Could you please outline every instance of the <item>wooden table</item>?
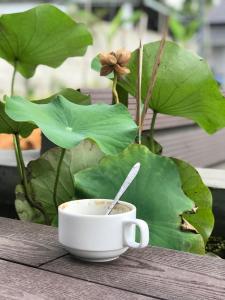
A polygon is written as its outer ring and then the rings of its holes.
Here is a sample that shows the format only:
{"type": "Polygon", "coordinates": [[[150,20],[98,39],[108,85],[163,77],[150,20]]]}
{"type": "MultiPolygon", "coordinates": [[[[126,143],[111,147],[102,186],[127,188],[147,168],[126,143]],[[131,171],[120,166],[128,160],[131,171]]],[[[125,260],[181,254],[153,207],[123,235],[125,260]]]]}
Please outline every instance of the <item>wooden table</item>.
{"type": "Polygon", "coordinates": [[[58,244],[56,228],[4,218],[0,218],[0,300],[18,299],[23,300],[60,299],[99,299],[119,299],[124,300],[141,299],[189,299],[205,300],[212,299],[225,299],[225,260],[218,258],[196,255],[154,247],[137,250],[130,250],[118,260],[106,263],[92,263],[82,262],[73,258],[58,244]]]}

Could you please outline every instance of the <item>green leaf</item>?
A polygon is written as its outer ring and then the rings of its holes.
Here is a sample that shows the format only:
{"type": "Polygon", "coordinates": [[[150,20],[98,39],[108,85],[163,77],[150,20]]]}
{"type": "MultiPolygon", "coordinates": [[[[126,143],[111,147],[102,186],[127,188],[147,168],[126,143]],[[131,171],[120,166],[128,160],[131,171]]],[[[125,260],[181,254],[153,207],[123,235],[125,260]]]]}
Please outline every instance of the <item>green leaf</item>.
{"type": "MultiPolygon", "coordinates": [[[[31,186],[32,194],[32,200],[42,206],[43,209],[48,218],[50,224],[57,224],[57,218],[55,208],[53,201],[53,190],[57,167],[61,151],[60,148],[52,148],[45,153],[38,159],[29,163],[27,169],[29,176],[29,185],[31,186]]],[[[60,204],[75,198],[75,195],[73,179],[73,174],[83,169],[96,165],[104,155],[93,142],[86,140],[76,147],[66,151],[62,164],[57,191],[57,203],[60,204]]],[[[19,218],[25,221],[30,221],[40,223],[44,223],[44,219],[38,210],[33,208],[27,201],[25,197],[21,186],[17,188],[16,199],[16,207],[19,218]]]]}
{"type": "Polygon", "coordinates": [[[171,16],[169,19],[169,27],[176,40],[181,40],[181,41],[185,40],[185,36],[186,32],[185,27],[176,17],[171,16]]]}
{"type": "Polygon", "coordinates": [[[132,145],[116,156],[109,156],[102,159],[98,166],[78,172],[74,177],[76,190],[80,197],[106,198],[113,199],[118,191],[126,176],[133,165],[137,162],[141,162],[141,168],[138,174],[121,199],[134,204],[137,208],[137,217],[144,220],[149,224],[150,230],[150,244],[163,247],[186,251],[190,251],[202,254],[204,253],[204,242],[200,234],[181,230],[182,214],[187,211],[192,211],[195,203],[183,193],[180,177],[175,163],[171,159],[153,154],[145,146],[139,145],[132,145]]]}
{"type": "Polygon", "coordinates": [[[19,133],[24,138],[30,135],[31,133],[36,127],[35,125],[27,122],[18,122],[14,121],[10,118],[8,116],[5,112],[5,103],[1,101],[0,102],[0,133],[13,134],[15,134],[19,133]]]}
{"type": "Polygon", "coordinates": [[[199,28],[201,24],[201,20],[197,20],[197,19],[190,20],[184,24],[182,24],[181,20],[177,19],[176,16],[171,16],[169,20],[169,25],[170,29],[176,40],[181,41],[185,41],[190,40],[192,36],[196,33],[199,28]]]}
{"type": "Polygon", "coordinates": [[[72,103],[64,98],[63,96],[59,96],[54,100],[47,104],[38,105],[30,102],[21,97],[12,97],[7,99],[6,112],[11,118],[17,121],[31,121],[37,125],[48,138],[50,140],[57,145],[63,148],[69,149],[77,145],[83,140],[89,138],[96,142],[103,152],[107,154],[114,154],[122,150],[131,143],[133,142],[136,136],[137,127],[127,109],[124,105],[120,104],[114,105],[98,104],[85,106],[72,103]]]}
{"type": "Polygon", "coordinates": [[[27,200],[24,193],[24,189],[22,185],[20,184],[19,183],[16,187],[15,193],[16,197],[15,202],[15,207],[18,215],[21,220],[26,221],[31,221],[36,223],[43,224],[45,223],[44,218],[44,217],[41,212],[37,209],[32,207],[27,200]]]}
{"type": "Polygon", "coordinates": [[[123,104],[127,107],[128,107],[128,99],[129,95],[127,91],[122,87],[119,85],[117,85],[116,88],[118,94],[119,102],[123,104]]]}
{"type": "Polygon", "coordinates": [[[85,25],[76,22],[63,12],[51,5],[47,4],[43,4],[24,12],[20,13],[7,14],[0,17],[0,56],[14,66],[16,65],[16,69],[26,78],[32,77],[37,66],[41,64],[53,67],[58,67],[66,58],[76,56],[82,56],[86,52],[87,46],[92,44],[92,38],[85,25]]]}
{"type": "Polygon", "coordinates": [[[177,159],[173,159],[177,166],[180,176],[182,183],[182,188],[184,192],[189,198],[193,200],[197,209],[196,213],[184,213],[183,218],[187,220],[191,225],[193,225],[202,236],[204,240],[205,245],[212,232],[214,224],[214,219],[212,209],[212,196],[210,190],[204,184],[200,176],[197,171],[192,166],[185,162],[177,159]]]}
{"type": "MultiPolygon", "coordinates": [[[[154,110],[159,113],[185,117],[193,120],[197,123],[209,133],[212,133],[225,126],[225,100],[207,64],[203,59],[179,46],[172,42],[167,42],[164,51],[152,97],[150,103],[150,107],[154,110]]],[[[148,44],[144,46],[143,61],[143,71],[142,94],[142,98],[145,99],[152,70],[159,44],[159,42],[148,44]]],[[[129,66],[131,70],[131,74],[121,81],[124,88],[128,89],[131,94],[135,94],[136,66],[136,61],[137,51],[135,51],[132,56],[129,66]]]]}
{"type": "Polygon", "coordinates": [[[56,215],[52,221],[51,224],[51,226],[58,227],[58,215],[56,215]]]}
{"type": "MultiPolygon", "coordinates": [[[[8,116],[5,112],[5,102],[0,102],[0,133],[14,134],[19,133],[22,137],[26,137],[30,135],[32,131],[37,127],[33,124],[29,122],[17,122],[8,117],[8,116]]],[[[67,88],[45,99],[35,100],[31,100],[31,102],[38,104],[43,104],[48,103],[55,99],[57,97],[56,96],[60,95],[64,96],[68,100],[74,103],[80,104],[83,105],[89,105],[91,102],[90,95],[86,95],[79,92],[70,88],[67,88]]]]}
{"type": "MultiPolygon", "coordinates": [[[[205,60],[172,42],[166,42],[158,72],[156,82],[153,90],[153,94],[150,103],[150,108],[159,113],[188,118],[193,120],[210,134],[215,132],[225,126],[225,100],[205,60]]],[[[142,101],[146,98],[149,83],[156,56],[159,46],[159,42],[155,42],[144,45],[143,58],[142,89],[142,101]]],[[[135,96],[136,89],[137,59],[137,50],[132,53],[133,54],[127,68],[132,72],[117,82],[132,95],[135,96]]],[[[97,62],[91,65],[97,70],[97,62]]]]}
{"type": "Polygon", "coordinates": [[[90,95],[84,94],[76,90],[70,88],[66,88],[62,90],[55,94],[54,94],[47,98],[38,100],[32,100],[33,103],[42,104],[46,104],[50,102],[60,95],[64,97],[68,100],[74,103],[82,105],[87,105],[91,104],[91,99],[90,95]]]}
{"type": "Polygon", "coordinates": [[[154,149],[151,148],[153,148],[152,146],[152,142],[149,135],[149,132],[143,132],[142,135],[141,140],[141,144],[146,146],[150,151],[156,154],[162,154],[163,149],[161,145],[162,144],[159,144],[155,139],[154,142],[154,149]]]}

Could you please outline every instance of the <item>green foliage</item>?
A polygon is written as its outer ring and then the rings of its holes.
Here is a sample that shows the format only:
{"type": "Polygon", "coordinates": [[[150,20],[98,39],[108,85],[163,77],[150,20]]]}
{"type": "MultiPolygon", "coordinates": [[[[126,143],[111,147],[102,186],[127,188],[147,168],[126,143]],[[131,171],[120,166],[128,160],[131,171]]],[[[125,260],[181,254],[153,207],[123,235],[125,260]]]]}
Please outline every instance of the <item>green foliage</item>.
{"type": "Polygon", "coordinates": [[[50,224],[50,222],[47,217],[47,220],[45,217],[40,211],[32,206],[28,201],[25,195],[25,193],[24,188],[22,184],[18,184],[16,187],[15,192],[15,206],[19,219],[25,221],[29,221],[42,224],[50,224]]]}
{"type": "Polygon", "coordinates": [[[146,146],[150,151],[156,154],[161,154],[163,150],[162,146],[155,140],[153,140],[154,144],[154,152],[152,148],[152,141],[149,135],[149,133],[150,132],[146,131],[142,133],[141,142],[141,144],[146,146]]]}
{"type": "Polygon", "coordinates": [[[87,105],[91,104],[91,99],[90,95],[83,94],[80,92],[76,90],[70,88],[66,88],[47,98],[38,100],[33,100],[32,102],[39,104],[46,104],[50,102],[60,95],[67,99],[68,100],[74,103],[82,105],[87,105]]]}
{"type": "Polygon", "coordinates": [[[153,154],[145,146],[137,145],[132,145],[117,156],[112,156],[103,158],[98,166],[78,172],[75,176],[75,184],[76,194],[79,192],[80,197],[106,198],[113,199],[132,166],[137,162],[141,162],[141,168],[133,183],[129,187],[121,199],[134,204],[137,208],[137,217],[143,219],[149,224],[150,230],[150,244],[163,247],[204,254],[204,242],[202,236],[195,232],[181,230],[182,224],[182,213],[192,211],[195,206],[193,201],[185,195],[182,189],[182,185],[176,165],[171,159],[153,154]]]}
{"type": "Polygon", "coordinates": [[[118,94],[119,102],[123,104],[127,107],[128,107],[128,97],[129,95],[127,91],[122,87],[118,85],[117,84],[116,89],[118,94]]]}
{"type": "MultiPolygon", "coordinates": [[[[207,64],[203,59],[172,42],[166,42],[162,58],[153,92],[152,98],[150,102],[150,107],[157,113],[179,116],[194,120],[197,124],[209,133],[213,133],[225,126],[225,100],[207,64]]],[[[144,45],[143,60],[142,89],[142,101],[146,98],[149,83],[154,63],[159,46],[159,42],[155,42],[144,45]]],[[[132,53],[132,57],[128,66],[132,72],[125,77],[120,79],[118,83],[132,95],[135,96],[136,91],[137,57],[137,50],[132,53]]],[[[91,66],[97,71],[99,71],[96,57],[91,66]]]]}
{"type": "MultiPolygon", "coordinates": [[[[36,125],[31,123],[32,122],[17,122],[11,119],[5,112],[5,102],[1,101],[0,102],[0,133],[13,134],[19,134],[23,137],[28,137],[36,127],[36,125]]],[[[90,96],[88,95],[83,94],[78,91],[71,89],[67,88],[45,99],[33,100],[31,102],[39,104],[46,104],[50,102],[54,99],[57,97],[55,96],[61,95],[67,98],[67,100],[71,101],[71,102],[79,104],[86,105],[90,104],[91,100],[90,101],[90,96]]]]}
{"type": "MultiPolygon", "coordinates": [[[[203,184],[200,177],[194,168],[182,161],[153,154],[149,149],[161,154],[162,148],[156,141],[149,140],[149,135],[143,135],[142,140],[143,145],[131,145],[136,138],[137,127],[127,109],[128,103],[128,94],[135,96],[137,79],[137,51],[133,51],[129,66],[131,73],[119,79],[117,89],[122,104],[110,105],[101,104],[91,105],[90,96],[71,89],[65,89],[45,99],[29,101],[21,97],[6,97],[6,102],[0,102],[0,133],[10,133],[28,136],[37,125],[54,144],[67,149],[63,158],[61,148],[55,148],[48,151],[38,159],[29,163],[20,184],[16,189],[16,209],[21,220],[57,225],[56,205],[79,197],[113,198],[118,190],[131,167],[137,162],[141,162],[141,171],[121,199],[136,204],[138,217],[147,221],[150,227],[150,244],[174,249],[202,254],[213,227],[212,201],[210,192],[203,184]],[[105,157],[105,154],[118,155],[105,157]],[[62,164],[60,168],[59,160],[62,164]]],[[[78,24],[57,8],[47,3],[22,13],[4,15],[0,17],[1,36],[0,41],[0,56],[14,66],[26,79],[33,75],[37,66],[41,64],[56,68],[68,57],[83,55],[92,41],[91,35],[83,24],[78,24]]],[[[185,117],[193,120],[208,132],[212,133],[225,126],[225,101],[204,60],[171,42],[166,43],[150,105],[155,112],[185,117]]],[[[142,100],[145,100],[159,42],[144,45],[142,87],[142,100]]],[[[110,27],[109,39],[122,24],[139,20],[141,13],[136,11],[131,19],[123,20],[121,9],[110,27]]],[[[184,39],[186,32],[179,24],[173,22],[172,25],[180,39],[184,39]]],[[[92,63],[92,68],[99,71],[101,67],[97,56],[92,63]]],[[[112,73],[107,78],[112,79],[112,73]]]]}
{"type": "Polygon", "coordinates": [[[41,64],[53,67],[58,67],[66,58],[74,56],[82,56],[86,52],[87,46],[92,44],[92,38],[85,25],[77,23],[74,21],[67,15],[54,6],[47,4],[43,4],[24,12],[4,15],[0,16],[0,26],[1,30],[0,43],[0,56],[14,66],[26,78],[32,77],[37,66],[41,64]]]}
{"type": "Polygon", "coordinates": [[[170,17],[169,22],[169,26],[171,31],[174,36],[175,40],[184,42],[192,38],[192,36],[196,33],[200,26],[200,21],[195,19],[190,21],[188,24],[184,24],[176,18],[174,17],[170,17]]]}
{"type": "Polygon", "coordinates": [[[36,126],[35,125],[28,122],[18,122],[14,121],[10,118],[8,116],[5,112],[5,102],[0,101],[0,133],[11,134],[15,134],[19,133],[22,137],[26,137],[30,135],[34,128],[36,128],[36,126]]]}
{"type": "MultiPolygon", "coordinates": [[[[40,204],[47,217],[48,224],[55,222],[57,216],[53,200],[53,190],[55,179],[57,166],[60,155],[60,148],[54,148],[49,150],[38,159],[29,163],[27,169],[29,176],[29,184],[31,188],[31,196],[35,204],[40,204]]],[[[60,204],[75,198],[75,193],[73,181],[73,175],[80,170],[96,165],[103,156],[103,154],[93,142],[86,140],[81,143],[76,147],[66,151],[62,164],[57,191],[57,203],[60,204]]],[[[16,201],[15,203],[17,212],[21,220],[42,223],[46,223],[42,213],[36,209],[29,203],[24,195],[23,189],[21,185],[18,185],[16,191],[16,201]]]]}
{"type": "Polygon", "coordinates": [[[194,213],[187,212],[183,214],[183,218],[196,228],[196,229],[202,236],[204,240],[205,245],[212,232],[214,224],[214,219],[212,211],[212,196],[210,190],[204,185],[200,176],[196,170],[192,166],[185,162],[177,159],[173,159],[176,164],[181,178],[182,184],[182,188],[184,192],[188,197],[194,201],[197,211],[194,213]]]}
{"type": "Polygon", "coordinates": [[[33,121],[51,141],[60,147],[68,149],[77,145],[82,141],[87,138],[91,139],[97,143],[103,152],[107,154],[114,154],[122,150],[131,143],[133,142],[136,136],[137,127],[125,106],[121,104],[114,105],[98,104],[85,106],[72,103],[64,98],[63,96],[57,96],[54,100],[47,104],[37,105],[21,97],[12,97],[7,99],[6,108],[6,112],[12,119],[20,122],[23,121],[33,121]]]}

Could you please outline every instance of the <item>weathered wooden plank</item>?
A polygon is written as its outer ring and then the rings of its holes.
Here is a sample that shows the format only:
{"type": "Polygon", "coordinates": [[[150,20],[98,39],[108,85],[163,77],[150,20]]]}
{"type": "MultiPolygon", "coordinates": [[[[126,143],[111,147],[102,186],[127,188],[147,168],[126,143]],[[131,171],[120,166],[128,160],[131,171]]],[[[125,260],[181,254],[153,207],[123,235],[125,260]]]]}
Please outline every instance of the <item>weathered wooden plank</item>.
{"type": "Polygon", "coordinates": [[[225,149],[225,141],[224,134],[225,130],[222,130],[211,136],[205,133],[202,129],[195,127],[188,127],[184,129],[177,128],[176,130],[166,131],[157,131],[155,135],[156,140],[163,146],[163,153],[167,156],[171,156],[185,160],[196,166],[209,166],[217,163],[224,160],[224,152],[218,149],[225,149]]]}
{"type": "Polygon", "coordinates": [[[45,271],[30,267],[24,266],[14,263],[0,260],[0,300],[11,300],[9,299],[19,300],[23,299],[28,300],[52,299],[57,300],[69,300],[80,299],[78,300],[94,299],[98,300],[103,299],[107,299],[111,300],[118,299],[132,300],[137,299],[143,300],[150,299],[144,296],[121,290],[83,281],[83,280],[76,279],[45,271]]]}
{"type": "MultiPolygon", "coordinates": [[[[165,299],[180,299],[181,294],[183,299],[225,299],[225,284],[224,280],[225,272],[225,261],[218,258],[205,257],[166,249],[152,247],[140,250],[131,250],[125,255],[118,260],[103,264],[94,264],[86,263],[76,260],[69,255],[55,259],[59,254],[56,249],[60,250],[60,255],[65,254],[56,241],[57,239],[57,230],[51,227],[12,220],[0,218],[0,257],[26,264],[40,265],[41,269],[92,282],[116,288],[127,290],[142,295],[165,299]],[[14,244],[8,244],[3,241],[13,240],[14,244]],[[39,254],[42,258],[37,261],[39,254]],[[52,256],[52,251],[57,255],[52,256]]],[[[1,271],[3,270],[0,264],[1,271]]]]}
{"type": "Polygon", "coordinates": [[[0,217],[0,259],[6,259],[12,261],[34,266],[39,266],[39,265],[66,254],[66,252],[59,244],[57,240],[57,230],[53,227],[24,222],[0,217]]]}
{"type": "Polygon", "coordinates": [[[195,273],[201,275],[207,276],[218,279],[223,279],[224,281],[225,275],[225,260],[218,257],[211,256],[205,255],[198,255],[185,252],[168,249],[156,247],[149,247],[151,248],[140,249],[142,250],[136,249],[134,250],[130,249],[126,256],[131,256],[140,259],[160,264],[167,266],[173,267],[179,270],[184,270],[195,273]]]}
{"type": "Polygon", "coordinates": [[[122,288],[137,293],[141,293],[145,295],[162,299],[199,299],[206,300],[225,299],[225,285],[224,278],[220,276],[225,263],[219,268],[218,274],[211,274],[210,269],[214,264],[215,261],[218,266],[217,259],[206,259],[207,267],[204,265],[205,261],[204,259],[198,268],[202,268],[203,272],[196,272],[194,261],[194,255],[186,254],[186,265],[188,265],[190,256],[190,264],[193,266],[186,269],[181,267],[179,254],[176,252],[176,260],[174,260],[174,267],[172,263],[163,264],[164,260],[163,255],[166,255],[168,249],[161,252],[159,248],[152,252],[152,248],[147,248],[143,253],[143,249],[123,256],[118,260],[103,264],[92,264],[86,263],[76,260],[71,256],[67,255],[54,261],[41,266],[41,268],[73,277],[118,288],[122,288]],[[151,260],[147,259],[150,255],[151,260]],[[156,261],[154,258],[156,255],[156,261]]]}

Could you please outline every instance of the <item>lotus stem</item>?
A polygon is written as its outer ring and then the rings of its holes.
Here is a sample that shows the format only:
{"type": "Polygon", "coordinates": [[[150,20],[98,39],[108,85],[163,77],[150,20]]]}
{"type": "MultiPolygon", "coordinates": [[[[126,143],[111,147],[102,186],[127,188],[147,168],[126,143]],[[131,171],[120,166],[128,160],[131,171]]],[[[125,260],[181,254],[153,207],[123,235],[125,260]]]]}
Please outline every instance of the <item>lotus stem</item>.
{"type": "Polygon", "coordinates": [[[15,63],[15,64],[12,76],[11,85],[10,92],[11,94],[11,98],[14,94],[14,86],[15,82],[16,72],[17,70],[16,69],[17,63],[15,63]]]}
{"type": "MultiPolygon", "coordinates": [[[[24,171],[25,167],[24,166],[24,162],[20,145],[19,135],[16,133],[14,134],[13,135],[13,140],[14,148],[17,164],[17,166],[19,173],[21,181],[21,183],[27,182],[26,178],[24,178],[24,176],[26,177],[26,175],[24,171]]],[[[17,63],[15,63],[13,72],[12,76],[11,85],[11,98],[14,94],[14,89],[16,73],[16,69],[17,63]]],[[[26,186],[24,186],[25,192],[26,195],[27,193],[26,186]]]]}
{"type": "Polygon", "coordinates": [[[154,129],[157,115],[157,112],[155,111],[153,111],[153,114],[151,122],[150,131],[149,138],[150,136],[150,142],[151,150],[154,154],[156,152],[155,149],[154,133],[154,129]]]}
{"type": "MultiPolygon", "coordinates": [[[[20,144],[19,135],[18,133],[14,133],[13,136],[14,149],[17,162],[17,164],[18,170],[20,175],[21,183],[24,184],[25,195],[27,196],[28,195],[27,186],[27,180],[25,167],[21,149],[20,144]]],[[[13,72],[12,76],[11,85],[11,98],[14,94],[14,86],[15,82],[16,72],[17,63],[15,63],[13,72]]]]}
{"type": "Polygon", "coordinates": [[[114,72],[114,76],[112,90],[114,103],[118,104],[119,103],[119,99],[118,94],[116,89],[118,77],[116,72],[114,72]]]}
{"type": "Polygon", "coordinates": [[[138,144],[141,144],[142,126],[141,122],[142,104],[142,95],[141,91],[142,87],[142,70],[143,52],[143,46],[141,40],[140,43],[138,51],[137,70],[138,70],[137,79],[138,77],[137,84],[136,100],[137,104],[136,117],[136,122],[138,126],[138,144]]]}
{"type": "Polygon", "coordinates": [[[59,179],[61,168],[62,164],[66,149],[62,148],[61,147],[61,152],[59,160],[57,167],[55,180],[53,192],[53,200],[56,210],[57,213],[58,211],[57,194],[57,190],[59,179]]]}
{"type": "Polygon", "coordinates": [[[29,199],[28,186],[28,181],[27,179],[25,166],[20,145],[19,134],[14,134],[14,142],[16,154],[16,156],[19,162],[19,166],[21,174],[22,180],[22,184],[23,182],[26,197],[29,199]]]}
{"type": "Polygon", "coordinates": [[[43,209],[39,203],[34,203],[31,196],[31,192],[28,181],[27,177],[27,173],[26,169],[22,155],[21,146],[20,148],[19,134],[15,134],[14,137],[14,143],[16,155],[19,165],[19,169],[20,169],[23,187],[25,196],[30,205],[37,209],[43,214],[45,222],[45,224],[49,224],[49,220],[46,214],[43,209]]]}
{"type": "MultiPolygon", "coordinates": [[[[21,184],[23,185],[24,193],[27,200],[29,204],[40,211],[43,215],[44,216],[45,224],[49,224],[49,220],[47,216],[42,207],[38,203],[34,203],[32,199],[28,181],[27,176],[26,168],[25,166],[21,148],[20,143],[19,134],[14,132],[13,137],[13,141],[15,154],[17,163],[17,167],[19,172],[21,184]]],[[[11,98],[14,94],[14,88],[16,73],[16,62],[15,64],[11,82],[11,98]]]]}
{"type": "Polygon", "coordinates": [[[23,175],[21,163],[19,155],[19,151],[20,141],[19,143],[18,138],[16,134],[13,134],[13,141],[15,156],[16,156],[17,166],[20,177],[21,182],[23,182],[23,175]]]}

